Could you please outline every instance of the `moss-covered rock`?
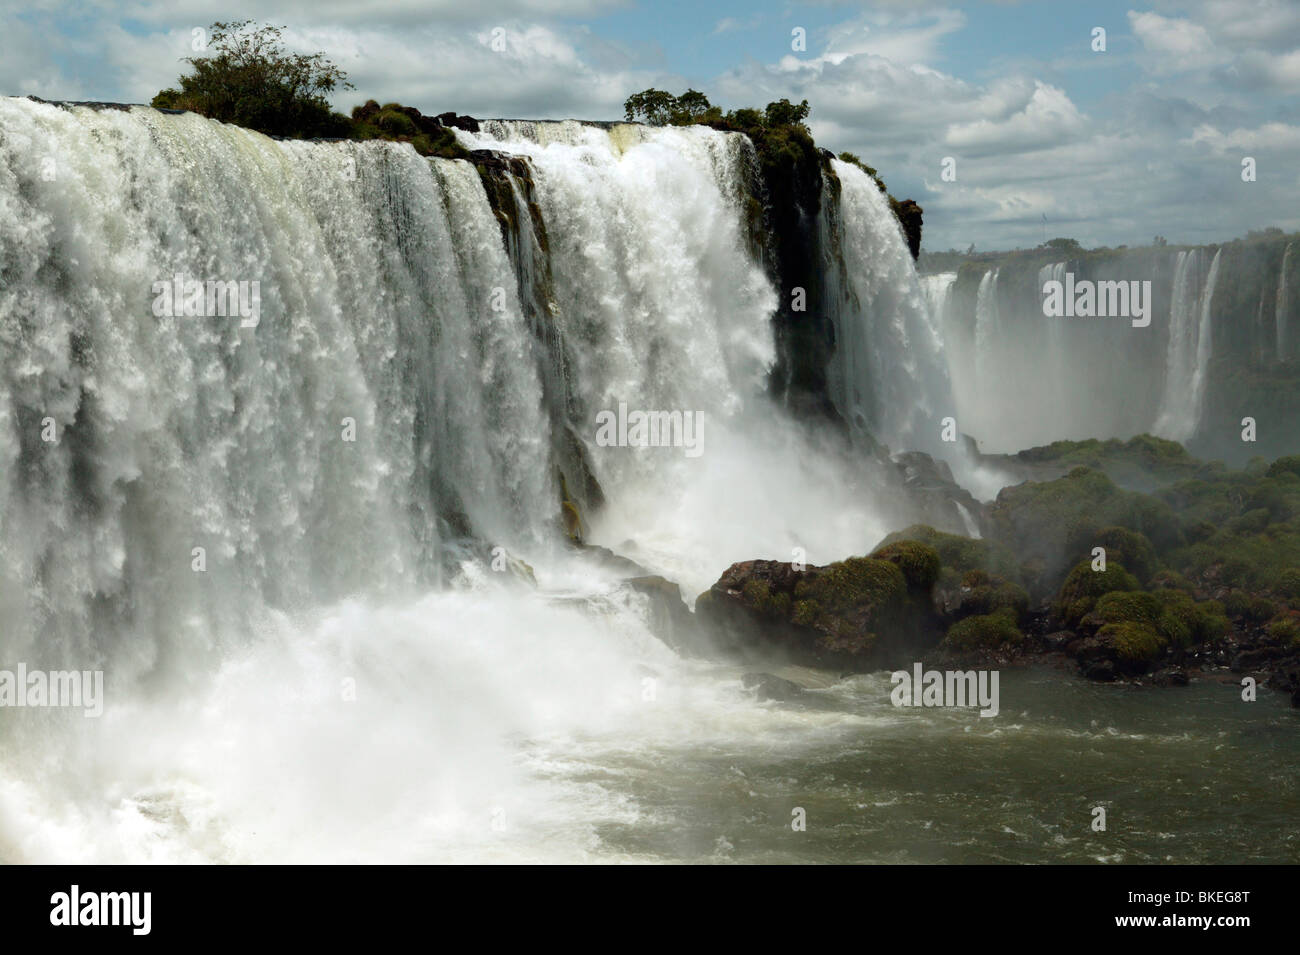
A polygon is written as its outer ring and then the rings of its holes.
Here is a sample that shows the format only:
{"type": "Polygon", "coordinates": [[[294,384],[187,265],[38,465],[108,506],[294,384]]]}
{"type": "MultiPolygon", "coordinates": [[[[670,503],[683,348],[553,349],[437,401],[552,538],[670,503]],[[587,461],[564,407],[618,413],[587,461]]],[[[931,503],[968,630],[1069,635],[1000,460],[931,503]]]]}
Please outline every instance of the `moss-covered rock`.
{"type": "Polygon", "coordinates": [[[872,559],[889,561],[897,565],[903,574],[909,590],[928,596],[939,577],[941,562],[938,552],[930,545],[915,540],[900,540],[882,546],[871,555],[872,559]]]}
{"type": "Polygon", "coordinates": [[[420,155],[444,158],[469,158],[470,154],[457,140],[454,133],[437,118],[423,115],[418,109],[395,103],[380,104],[374,100],[370,100],[352,110],[350,133],[351,138],[364,141],[378,139],[409,143],[420,155]]]}
{"type": "Polygon", "coordinates": [[[1093,547],[1103,547],[1108,561],[1117,560],[1142,583],[1146,584],[1160,569],[1159,559],[1150,541],[1141,533],[1124,527],[1112,525],[1080,536],[1075,540],[1079,551],[1090,554],[1093,547]]]}
{"type": "MultiPolygon", "coordinates": [[[[796,571],[792,564],[772,561],[750,561],[732,565],[696,603],[697,617],[714,631],[717,647],[731,654],[752,658],[778,655],[799,663],[868,669],[882,661],[881,652],[891,652],[926,631],[931,623],[910,598],[907,579],[894,561],[865,557],[856,557],[822,567],[812,566],[796,571]]],[[[925,559],[911,568],[925,578],[925,559]]]]}
{"type": "Polygon", "coordinates": [[[1211,600],[1198,602],[1185,592],[1174,590],[1162,590],[1153,594],[1164,607],[1158,628],[1175,643],[1181,645],[1198,645],[1221,637],[1231,631],[1231,625],[1220,602],[1211,600]]]}
{"type": "Polygon", "coordinates": [[[1269,622],[1267,629],[1269,637],[1280,642],[1289,649],[1300,649],[1300,619],[1292,615],[1279,615],[1269,622]]]}
{"type": "Polygon", "coordinates": [[[1011,613],[1014,621],[1021,622],[1028,611],[1029,597],[1025,589],[1007,580],[1003,577],[980,570],[972,570],[963,575],[960,584],[960,601],[954,612],[959,616],[992,614],[1004,611],[1011,613]]]}
{"type": "Polygon", "coordinates": [[[1113,623],[1133,622],[1145,624],[1154,628],[1158,623],[1165,609],[1160,599],[1153,594],[1140,591],[1109,591],[1098,598],[1093,610],[1088,613],[1086,620],[1098,626],[1113,623]]]}
{"type": "Polygon", "coordinates": [[[858,643],[873,644],[881,625],[897,621],[907,590],[906,578],[900,568],[891,561],[868,558],[851,559],[821,568],[819,572],[799,580],[794,590],[795,608],[798,620],[826,634],[830,647],[849,649],[858,643]]]}
{"type": "Polygon", "coordinates": [[[974,538],[939,531],[929,525],[917,524],[887,535],[878,547],[877,552],[899,541],[917,541],[934,549],[944,569],[950,569],[960,576],[972,570],[980,570],[1000,576],[1016,583],[1021,583],[1021,567],[1014,554],[1007,548],[995,541],[974,538]]]}
{"type": "Polygon", "coordinates": [[[1291,567],[1285,569],[1279,574],[1276,586],[1277,592],[1288,599],[1300,598],[1300,568],[1291,567]]]}
{"type": "Polygon", "coordinates": [[[952,654],[967,655],[977,651],[993,651],[1019,647],[1025,639],[1018,627],[1014,611],[1007,607],[992,613],[969,616],[950,626],[940,646],[940,650],[952,654]]]}
{"type": "Polygon", "coordinates": [[[1144,672],[1161,654],[1169,641],[1152,626],[1140,622],[1126,621],[1126,622],[1107,624],[1098,632],[1098,638],[1112,648],[1118,661],[1126,665],[1127,669],[1134,672],[1144,672]]]}
{"type": "Polygon", "coordinates": [[[1140,585],[1136,578],[1117,562],[1108,562],[1105,571],[1094,571],[1090,561],[1082,561],[1072,569],[1061,588],[1053,605],[1053,615],[1068,628],[1072,628],[1095,607],[1098,598],[1112,591],[1132,591],[1140,589],[1140,585]]]}
{"type": "Polygon", "coordinates": [[[1053,591],[1064,572],[1081,556],[1077,549],[1081,541],[1099,533],[1102,528],[1119,527],[1138,532],[1158,550],[1181,546],[1185,541],[1179,519],[1167,503],[1151,496],[1122,490],[1104,473],[1080,466],[1061,479],[1039,483],[1030,482],[1002,490],[989,512],[995,538],[1025,562],[1040,568],[1037,576],[1025,582],[1032,593],[1053,591]]]}

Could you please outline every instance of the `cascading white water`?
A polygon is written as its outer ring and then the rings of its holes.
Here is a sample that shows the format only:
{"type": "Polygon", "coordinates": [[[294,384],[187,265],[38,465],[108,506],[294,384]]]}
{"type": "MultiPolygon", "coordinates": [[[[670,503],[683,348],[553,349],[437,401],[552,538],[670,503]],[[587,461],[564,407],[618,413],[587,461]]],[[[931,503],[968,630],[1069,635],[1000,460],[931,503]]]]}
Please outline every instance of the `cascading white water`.
{"type": "Polygon", "coordinates": [[[976,303],[974,341],[976,350],[975,361],[977,383],[983,381],[994,344],[998,322],[997,280],[999,270],[995,268],[985,272],[981,279],[977,290],[976,303]]]}
{"type": "Polygon", "coordinates": [[[932,326],[936,332],[942,339],[945,322],[950,312],[953,287],[957,277],[957,272],[943,272],[920,276],[920,282],[929,310],[932,326]]]}
{"type": "MultiPolygon", "coordinates": [[[[558,545],[557,421],[576,433],[609,500],[593,535],[682,583],[689,599],[735,559],[801,555],[815,563],[863,552],[895,525],[878,511],[870,473],[788,420],[765,396],[776,292],[744,244],[742,196],[754,157],[747,139],[710,130],[493,123],[470,141],[529,159],[547,236],[526,235],[533,250],[549,246],[550,277],[517,273],[478,173],[465,161],[425,160],[404,144],[282,142],[186,114],[69,108],[3,98],[0,112],[0,364],[0,667],[104,668],[109,699],[103,719],[25,714],[0,726],[0,861],[581,858],[598,851],[597,826],[633,822],[641,811],[587,778],[587,760],[710,737],[780,746],[825,722],[754,707],[734,683],[679,660],[647,631],[645,601],[558,545]],[[679,448],[599,447],[592,414],[628,407],[703,412],[703,455],[688,459],[679,448]],[[260,283],[260,318],[155,316],[155,284],[175,277],[260,283]],[[527,558],[540,586],[513,588],[474,559],[448,560],[451,539],[467,533],[527,558]],[[545,329],[531,329],[519,288],[546,296],[545,329]],[[645,666],[659,681],[658,706],[645,705],[645,666]]],[[[871,181],[843,164],[843,240],[860,311],[844,328],[850,359],[871,375],[873,413],[900,442],[929,417],[938,343],[896,224],[871,181]]]]}
{"type": "Polygon", "coordinates": [[[951,392],[941,335],[917,276],[904,237],[883,193],[870,176],[853,164],[832,159],[832,167],[841,184],[840,237],[830,236],[823,243],[824,248],[837,250],[843,261],[826,261],[824,269],[834,307],[836,347],[830,382],[831,397],[843,416],[894,449],[913,448],[943,455],[953,451],[942,444],[940,419],[952,413],[951,392]],[[848,273],[846,283],[839,287],[841,268],[848,273]]]}
{"type": "Polygon", "coordinates": [[[1205,393],[1206,375],[1211,354],[1211,309],[1222,249],[1217,250],[1202,285],[1200,249],[1179,252],[1176,263],[1171,303],[1165,384],[1153,431],[1160,436],[1184,442],[1194,434],[1199,423],[1205,393]]]}
{"type": "Polygon", "coordinates": [[[1293,243],[1288,243],[1285,249],[1281,264],[1275,302],[1276,346],[1276,358],[1280,361],[1289,359],[1292,347],[1292,332],[1290,326],[1291,317],[1290,312],[1291,305],[1288,297],[1287,276],[1290,265],[1293,243]]]}

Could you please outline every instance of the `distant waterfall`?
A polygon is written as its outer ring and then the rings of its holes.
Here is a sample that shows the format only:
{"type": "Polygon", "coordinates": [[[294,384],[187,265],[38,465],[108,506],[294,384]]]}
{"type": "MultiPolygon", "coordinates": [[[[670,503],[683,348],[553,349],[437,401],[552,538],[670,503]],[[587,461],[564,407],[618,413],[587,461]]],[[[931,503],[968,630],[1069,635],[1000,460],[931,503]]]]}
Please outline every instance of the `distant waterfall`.
{"type": "MultiPolygon", "coordinates": [[[[1050,380],[1045,390],[1050,400],[1049,414],[1064,420],[1067,411],[1066,382],[1067,361],[1064,326],[1066,320],[1059,316],[1043,315],[1042,322],[1045,333],[1048,368],[1050,380]]],[[[1039,269],[1036,291],[1041,295],[1047,282],[1064,283],[1068,262],[1058,262],[1039,269]]]]}
{"type": "Polygon", "coordinates": [[[1159,435],[1184,442],[1194,434],[1199,422],[1205,394],[1207,370],[1212,351],[1211,310],[1222,251],[1217,250],[1202,285],[1200,249],[1178,253],[1173,284],[1164,390],[1153,431],[1159,435]]]}
{"type": "Polygon", "coordinates": [[[920,281],[930,313],[932,326],[936,329],[937,333],[942,334],[943,325],[950,309],[953,289],[957,276],[957,272],[943,272],[938,274],[922,275],[920,281]]]}
{"type": "Polygon", "coordinates": [[[974,341],[976,352],[975,358],[976,378],[977,382],[983,381],[995,343],[997,328],[999,324],[999,307],[997,294],[999,270],[995,268],[985,272],[979,283],[976,299],[974,341]]]}
{"type": "Polygon", "coordinates": [[[1278,360],[1285,360],[1291,357],[1293,332],[1290,326],[1291,318],[1290,313],[1291,303],[1288,297],[1287,277],[1291,259],[1293,243],[1287,243],[1282,260],[1276,294],[1275,307],[1276,337],[1276,355],[1278,360]]]}

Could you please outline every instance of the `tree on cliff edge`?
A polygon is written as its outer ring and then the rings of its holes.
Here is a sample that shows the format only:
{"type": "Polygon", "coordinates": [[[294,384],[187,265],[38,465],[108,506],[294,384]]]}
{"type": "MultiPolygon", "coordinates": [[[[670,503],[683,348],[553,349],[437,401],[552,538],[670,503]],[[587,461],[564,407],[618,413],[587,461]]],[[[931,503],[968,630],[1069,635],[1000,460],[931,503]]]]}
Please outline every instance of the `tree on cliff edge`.
{"type": "Polygon", "coordinates": [[[180,89],[171,88],[160,91],[152,100],[153,107],[183,109],[272,135],[298,137],[347,137],[352,127],[347,118],[331,110],[327,96],[337,89],[354,89],[345,72],[319,52],[311,55],[286,53],[282,41],[282,28],[271,26],[256,28],[252,20],[212,23],[209,50],[206,56],[182,58],[194,71],[179,78],[180,89]]]}

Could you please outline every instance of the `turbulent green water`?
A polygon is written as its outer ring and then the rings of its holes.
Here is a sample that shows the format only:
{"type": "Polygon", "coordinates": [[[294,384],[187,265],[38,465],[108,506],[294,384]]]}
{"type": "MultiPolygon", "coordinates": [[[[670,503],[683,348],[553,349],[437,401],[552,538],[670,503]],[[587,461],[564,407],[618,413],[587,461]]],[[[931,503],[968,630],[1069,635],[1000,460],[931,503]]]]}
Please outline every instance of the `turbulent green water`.
{"type": "Polygon", "coordinates": [[[606,755],[602,769],[585,774],[586,781],[633,799],[641,811],[634,821],[600,828],[601,847],[636,858],[694,862],[939,863],[1292,863],[1300,861],[1300,739],[1296,731],[1300,715],[1281,695],[1263,691],[1255,703],[1241,702],[1240,688],[1208,680],[1173,689],[1090,684],[1049,668],[1002,672],[1002,713],[981,719],[974,710],[894,708],[887,674],[857,677],[809,694],[807,703],[769,703],[751,741],[701,738],[688,744],[606,755]],[[807,831],[795,832],[790,824],[795,806],[806,810],[807,831]],[[1094,833],[1092,809],[1106,808],[1106,831],[1094,833]]]}

